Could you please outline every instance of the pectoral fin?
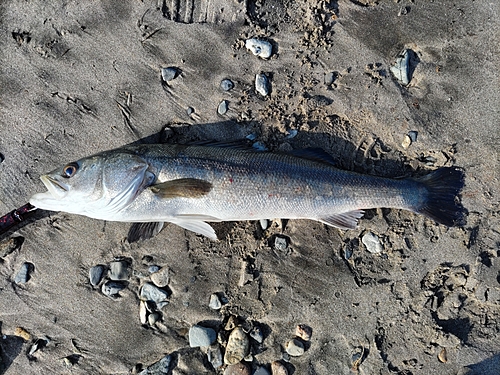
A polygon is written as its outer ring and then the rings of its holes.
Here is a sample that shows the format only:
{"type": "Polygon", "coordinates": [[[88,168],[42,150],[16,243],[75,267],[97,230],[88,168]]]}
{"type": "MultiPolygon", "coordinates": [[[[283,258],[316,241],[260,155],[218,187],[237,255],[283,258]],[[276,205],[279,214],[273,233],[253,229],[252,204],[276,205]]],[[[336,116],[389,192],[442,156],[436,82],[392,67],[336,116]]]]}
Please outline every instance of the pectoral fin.
{"type": "Polygon", "coordinates": [[[326,218],[318,219],[319,221],[328,225],[336,227],[340,229],[355,229],[358,223],[358,219],[364,215],[364,210],[355,210],[353,211],[337,214],[332,215],[326,218]]]}
{"type": "Polygon", "coordinates": [[[179,219],[181,220],[170,221],[173,223],[183,228],[205,236],[213,240],[217,240],[216,234],[214,230],[210,225],[203,221],[199,220],[185,220],[179,219]]]}
{"type": "Polygon", "coordinates": [[[185,178],[172,180],[153,185],[150,187],[151,191],[162,198],[174,198],[178,197],[193,198],[199,198],[209,193],[213,186],[210,182],[201,179],[185,178]]]}

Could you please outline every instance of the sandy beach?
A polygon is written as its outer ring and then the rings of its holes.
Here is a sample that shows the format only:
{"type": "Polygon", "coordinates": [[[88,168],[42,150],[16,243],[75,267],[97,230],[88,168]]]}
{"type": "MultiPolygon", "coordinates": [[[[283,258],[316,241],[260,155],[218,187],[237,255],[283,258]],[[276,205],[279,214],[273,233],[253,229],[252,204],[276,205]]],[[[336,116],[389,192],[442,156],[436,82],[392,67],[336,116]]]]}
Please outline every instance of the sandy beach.
{"type": "Polygon", "coordinates": [[[0,236],[0,374],[295,374],[497,375],[500,370],[500,150],[499,3],[485,0],[445,2],[411,1],[241,0],[48,2],[7,0],[0,3],[0,216],[26,204],[32,195],[46,190],[39,176],[84,156],[130,144],[250,140],[254,147],[279,152],[318,147],[331,154],[338,168],[383,177],[416,177],[443,166],[462,167],[466,178],[461,200],[468,212],[465,226],[448,228],[423,216],[397,209],[369,209],[355,230],[341,230],[308,220],[280,220],[213,223],[219,239],[214,241],[170,223],[153,239],[130,244],[126,239],[130,224],[104,221],[60,212],[38,211],[19,226],[0,236]],[[243,373],[223,360],[236,329],[249,342],[242,355],[243,373]],[[194,325],[213,336],[212,346],[191,347],[194,325]],[[245,46],[251,38],[269,43],[271,54],[266,58],[255,55],[245,46]],[[161,294],[155,303],[144,302],[145,284],[161,294]],[[362,239],[369,236],[379,242],[380,249],[367,248],[362,239]],[[255,87],[256,75],[261,75],[267,93],[255,87]]]}

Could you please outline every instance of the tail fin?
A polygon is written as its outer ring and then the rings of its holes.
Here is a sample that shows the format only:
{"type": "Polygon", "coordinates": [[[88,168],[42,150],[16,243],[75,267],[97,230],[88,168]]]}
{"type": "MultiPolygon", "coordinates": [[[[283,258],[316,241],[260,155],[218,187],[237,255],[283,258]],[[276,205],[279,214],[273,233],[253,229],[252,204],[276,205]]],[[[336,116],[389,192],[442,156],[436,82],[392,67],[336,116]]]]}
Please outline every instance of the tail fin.
{"type": "Polygon", "coordinates": [[[421,207],[416,208],[416,212],[427,216],[439,223],[449,226],[463,226],[465,222],[466,209],[461,204],[459,195],[464,185],[464,174],[462,170],[455,167],[443,167],[425,176],[415,179],[426,187],[428,191],[427,199],[421,207]]]}

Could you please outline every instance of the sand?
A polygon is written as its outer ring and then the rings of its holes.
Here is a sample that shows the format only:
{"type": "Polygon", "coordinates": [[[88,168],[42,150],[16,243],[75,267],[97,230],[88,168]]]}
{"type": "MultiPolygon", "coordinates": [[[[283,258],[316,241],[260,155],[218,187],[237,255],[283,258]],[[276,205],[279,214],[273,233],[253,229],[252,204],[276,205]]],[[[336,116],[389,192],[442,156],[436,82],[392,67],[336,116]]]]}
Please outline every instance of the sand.
{"type": "Polygon", "coordinates": [[[215,242],[170,224],[152,240],[131,244],[126,241],[129,224],[105,222],[63,213],[39,212],[23,226],[0,237],[5,241],[18,236],[24,241],[0,261],[1,372],[8,374],[126,374],[172,354],[171,374],[222,374],[223,368],[214,370],[202,349],[189,347],[187,331],[198,323],[222,331],[230,315],[237,316],[246,330],[257,324],[265,334],[263,344],[252,343],[251,367],[282,359],[285,343],[294,336],[296,324],[305,324],[314,330],[304,355],[283,362],[292,374],[498,374],[500,366],[500,304],[499,63],[499,4],[493,1],[428,2],[424,1],[252,1],[218,0],[185,2],[139,1],[113,2],[3,1],[0,6],[0,155],[0,214],[24,205],[33,193],[44,191],[39,175],[80,157],[133,142],[189,143],[204,140],[235,140],[251,135],[273,152],[318,146],[331,153],[340,168],[382,176],[411,176],[442,166],[457,165],[467,173],[463,202],[469,213],[464,228],[447,228],[410,212],[385,209],[368,211],[357,230],[343,231],[305,220],[274,221],[265,232],[257,221],[214,224],[221,241],[215,242]],[[149,265],[169,267],[169,304],[161,309],[162,319],[154,328],[140,325],[138,288],[147,278],[149,265]],[[128,260],[134,273],[118,299],[109,298],[88,283],[88,268],[122,257],[128,260]],[[390,68],[405,48],[412,51],[412,80],[405,87],[392,76],[390,68]],[[272,42],[273,54],[267,61],[256,57],[244,47],[246,38],[260,37],[272,42]],[[255,74],[264,72],[271,81],[271,93],[265,98],[254,92],[255,74]],[[380,254],[369,253],[360,238],[369,231],[378,236],[384,248],[380,254]],[[34,264],[30,280],[19,286],[13,280],[24,262],[34,264]],[[211,310],[208,305],[212,292],[228,299],[221,310],[211,310]],[[170,82],[161,82],[161,68],[177,67],[180,74],[170,82]],[[221,91],[220,82],[227,77],[236,84],[230,92],[221,91]],[[409,131],[417,132],[417,140],[407,147],[401,146],[409,131]],[[216,110],[221,100],[228,100],[228,112],[220,116],[216,110]],[[287,248],[275,248],[275,237],[286,238],[287,248]]]}

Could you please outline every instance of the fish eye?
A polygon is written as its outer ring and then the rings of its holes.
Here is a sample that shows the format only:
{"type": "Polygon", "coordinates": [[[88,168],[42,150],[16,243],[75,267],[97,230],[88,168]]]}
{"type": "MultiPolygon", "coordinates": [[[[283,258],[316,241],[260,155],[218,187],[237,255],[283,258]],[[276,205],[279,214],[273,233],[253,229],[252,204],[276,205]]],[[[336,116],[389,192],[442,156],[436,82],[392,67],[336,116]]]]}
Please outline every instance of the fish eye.
{"type": "Polygon", "coordinates": [[[67,165],[63,168],[63,170],[62,177],[69,178],[71,177],[77,172],[78,168],[78,164],[76,163],[71,163],[67,165]]]}

